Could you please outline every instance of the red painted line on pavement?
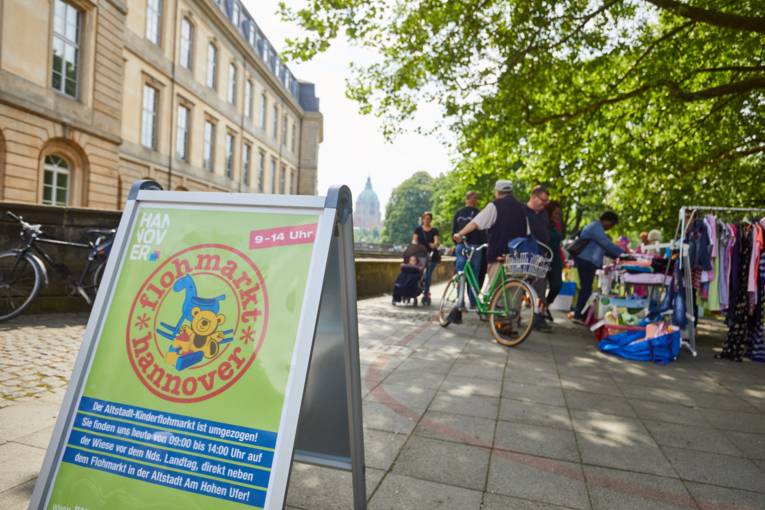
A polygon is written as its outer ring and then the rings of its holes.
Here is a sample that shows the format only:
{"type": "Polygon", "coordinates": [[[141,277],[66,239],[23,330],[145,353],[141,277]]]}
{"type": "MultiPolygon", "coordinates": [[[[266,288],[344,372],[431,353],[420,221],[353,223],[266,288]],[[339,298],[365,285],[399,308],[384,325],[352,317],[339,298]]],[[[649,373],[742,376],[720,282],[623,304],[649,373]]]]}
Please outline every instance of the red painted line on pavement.
{"type": "MultiPolygon", "coordinates": [[[[626,481],[609,475],[588,475],[586,481],[580,466],[539,457],[509,451],[494,449],[495,454],[508,460],[577,481],[590,483],[603,488],[631,496],[635,496],[648,501],[673,505],[679,508],[698,508],[692,497],[687,494],[626,481]]],[[[487,444],[459,430],[424,417],[420,418],[420,414],[403,404],[387,393],[381,384],[384,378],[383,370],[388,361],[387,355],[381,354],[367,369],[364,379],[376,401],[386,406],[401,416],[414,421],[420,420],[421,425],[443,438],[478,447],[488,450],[492,450],[492,443],[487,444]]],[[[699,500],[698,502],[704,509],[727,510],[757,510],[752,507],[734,505],[717,501],[699,500]]],[[[401,347],[408,345],[418,335],[433,325],[432,319],[416,326],[394,345],[401,347]]]]}

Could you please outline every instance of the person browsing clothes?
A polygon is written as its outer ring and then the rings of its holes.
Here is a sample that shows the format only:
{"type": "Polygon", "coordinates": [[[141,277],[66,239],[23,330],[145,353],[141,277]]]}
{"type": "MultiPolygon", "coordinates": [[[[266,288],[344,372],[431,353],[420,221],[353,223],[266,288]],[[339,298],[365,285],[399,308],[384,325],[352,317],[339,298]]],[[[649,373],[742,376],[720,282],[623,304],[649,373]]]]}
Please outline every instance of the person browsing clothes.
{"type": "Polygon", "coordinates": [[[580,239],[587,240],[587,244],[581,252],[573,259],[579,274],[579,278],[581,286],[573,318],[573,322],[582,324],[584,320],[584,308],[592,293],[593,282],[596,271],[602,267],[605,255],[615,258],[625,252],[622,248],[613,243],[606,233],[618,223],[618,215],[611,211],[606,211],[601,215],[600,219],[585,226],[580,235],[580,239]]]}
{"type": "Polygon", "coordinates": [[[482,210],[465,226],[452,236],[456,243],[462,243],[466,236],[475,230],[488,230],[487,235],[488,239],[487,258],[488,264],[486,277],[481,292],[486,295],[502,263],[501,258],[509,253],[508,242],[512,239],[526,235],[527,227],[524,205],[514,198],[512,193],[513,187],[512,182],[507,180],[498,180],[495,184],[495,200],[491,202],[482,210]]]}

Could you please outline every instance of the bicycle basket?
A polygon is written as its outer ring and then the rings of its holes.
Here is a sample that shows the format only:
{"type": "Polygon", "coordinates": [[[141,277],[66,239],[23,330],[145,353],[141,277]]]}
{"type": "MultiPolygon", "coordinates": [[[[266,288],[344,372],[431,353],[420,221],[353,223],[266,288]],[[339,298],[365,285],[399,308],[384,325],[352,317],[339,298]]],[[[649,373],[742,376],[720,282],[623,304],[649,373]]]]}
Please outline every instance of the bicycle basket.
{"type": "MultiPolygon", "coordinates": [[[[552,256],[547,256],[526,252],[514,252],[507,255],[505,261],[505,271],[508,277],[530,280],[545,278],[547,273],[550,269],[552,260],[552,256]]],[[[546,246],[540,243],[543,246],[549,250],[546,246]]]]}

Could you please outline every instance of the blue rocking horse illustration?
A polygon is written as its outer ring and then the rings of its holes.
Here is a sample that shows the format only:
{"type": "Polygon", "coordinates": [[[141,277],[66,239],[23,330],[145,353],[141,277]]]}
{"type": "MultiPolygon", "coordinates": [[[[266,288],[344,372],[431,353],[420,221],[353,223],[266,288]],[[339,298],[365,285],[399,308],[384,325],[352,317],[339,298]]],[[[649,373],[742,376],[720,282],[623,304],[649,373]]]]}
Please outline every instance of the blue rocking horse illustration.
{"type": "MultiPolygon", "coordinates": [[[[172,325],[161,321],[156,333],[172,342],[176,340],[182,332],[185,322],[193,323],[195,315],[201,312],[207,312],[214,315],[218,314],[220,310],[220,302],[225,300],[225,295],[220,295],[213,298],[205,298],[197,296],[197,288],[192,276],[187,274],[180,278],[174,283],[172,288],[174,292],[184,292],[185,294],[180,316],[176,324],[172,325]]],[[[198,363],[205,357],[205,352],[198,350],[197,351],[177,356],[176,369],[182,370],[198,363]]],[[[224,344],[233,341],[233,329],[228,329],[220,332],[223,338],[216,342],[213,350],[217,352],[220,344],[224,344]]],[[[170,346],[170,352],[179,354],[181,350],[170,346]]],[[[221,320],[224,316],[220,314],[221,320]]]]}

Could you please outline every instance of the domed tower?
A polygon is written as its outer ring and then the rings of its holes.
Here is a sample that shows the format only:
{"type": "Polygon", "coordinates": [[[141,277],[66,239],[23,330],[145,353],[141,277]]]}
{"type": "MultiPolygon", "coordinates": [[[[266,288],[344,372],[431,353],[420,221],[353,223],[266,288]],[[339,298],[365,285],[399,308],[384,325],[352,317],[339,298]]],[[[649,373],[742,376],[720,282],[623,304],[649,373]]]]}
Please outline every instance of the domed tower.
{"type": "Polygon", "coordinates": [[[354,213],[354,227],[366,229],[380,228],[382,225],[379,200],[376,193],[373,191],[370,177],[368,177],[364,189],[357,198],[354,213]]]}

